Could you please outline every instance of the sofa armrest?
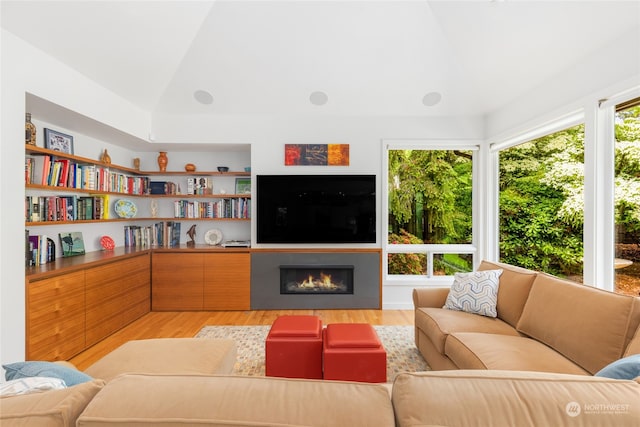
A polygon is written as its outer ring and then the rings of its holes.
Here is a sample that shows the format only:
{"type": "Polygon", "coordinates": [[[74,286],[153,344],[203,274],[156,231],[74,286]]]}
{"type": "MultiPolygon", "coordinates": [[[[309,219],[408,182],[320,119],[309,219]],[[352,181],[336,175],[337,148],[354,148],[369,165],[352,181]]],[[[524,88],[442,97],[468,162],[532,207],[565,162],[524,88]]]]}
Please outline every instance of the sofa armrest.
{"type": "Polygon", "coordinates": [[[446,287],[440,288],[417,288],[413,290],[413,296],[414,308],[429,307],[441,308],[445,304],[450,288],[446,287]]]}

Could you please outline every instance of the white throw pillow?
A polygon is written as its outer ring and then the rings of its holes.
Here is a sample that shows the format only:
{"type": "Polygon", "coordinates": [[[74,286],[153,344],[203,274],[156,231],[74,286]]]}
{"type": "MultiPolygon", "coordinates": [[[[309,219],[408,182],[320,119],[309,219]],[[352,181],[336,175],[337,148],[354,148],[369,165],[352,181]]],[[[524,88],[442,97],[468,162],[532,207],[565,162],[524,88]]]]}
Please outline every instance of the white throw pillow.
{"type": "Polygon", "coordinates": [[[454,282],[447,297],[445,304],[443,308],[452,310],[463,311],[490,317],[497,317],[497,311],[496,309],[499,284],[499,278],[502,273],[502,269],[495,270],[486,270],[467,273],[455,273],[454,278],[454,282]]]}
{"type": "Polygon", "coordinates": [[[62,379],[49,377],[26,377],[12,380],[2,383],[0,383],[0,396],[5,397],[9,396],[29,394],[42,391],[62,389],[66,388],[66,384],[62,379]]]}

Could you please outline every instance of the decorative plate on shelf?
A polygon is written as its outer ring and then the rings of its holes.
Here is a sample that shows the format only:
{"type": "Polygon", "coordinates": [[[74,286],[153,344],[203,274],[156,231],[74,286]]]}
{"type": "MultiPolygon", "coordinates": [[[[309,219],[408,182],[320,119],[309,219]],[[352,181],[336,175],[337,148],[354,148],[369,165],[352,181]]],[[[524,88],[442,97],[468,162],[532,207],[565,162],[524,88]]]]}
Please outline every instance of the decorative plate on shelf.
{"type": "Polygon", "coordinates": [[[117,215],[121,218],[133,218],[137,213],[137,208],[135,204],[129,200],[125,199],[121,199],[115,202],[115,211],[117,215]]]}
{"type": "Polygon", "coordinates": [[[221,231],[217,229],[211,229],[206,232],[204,238],[205,242],[209,245],[217,245],[221,242],[223,237],[221,231]]]}
{"type": "Polygon", "coordinates": [[[100,243],[103,249],[108,250],[113,250],[115,247],[115,243],[113,239],[109,236],[101,236],[100,243]]]}

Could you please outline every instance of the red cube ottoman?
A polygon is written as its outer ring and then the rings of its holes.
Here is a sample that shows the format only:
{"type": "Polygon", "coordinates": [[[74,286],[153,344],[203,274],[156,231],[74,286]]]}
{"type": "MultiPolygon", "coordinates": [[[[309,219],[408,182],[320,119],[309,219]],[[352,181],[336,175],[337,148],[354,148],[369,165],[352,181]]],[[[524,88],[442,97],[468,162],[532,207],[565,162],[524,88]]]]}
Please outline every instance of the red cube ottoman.
{"type": "Polygon", "coordinates": [[[324,332],[323,361],[324,380],[346,380],[377,383],[386,381],[386,352],[372,326],[365,323],[340,323],[328,325],[324,332]]]}
{"type": "Polygon", "coordinates": [[[273,323],[265,342],[265,372],[267,376],[295,378],[322,379],[322,322],[317,316],[297,315],[286,315],[278,317],[273,323]]]}

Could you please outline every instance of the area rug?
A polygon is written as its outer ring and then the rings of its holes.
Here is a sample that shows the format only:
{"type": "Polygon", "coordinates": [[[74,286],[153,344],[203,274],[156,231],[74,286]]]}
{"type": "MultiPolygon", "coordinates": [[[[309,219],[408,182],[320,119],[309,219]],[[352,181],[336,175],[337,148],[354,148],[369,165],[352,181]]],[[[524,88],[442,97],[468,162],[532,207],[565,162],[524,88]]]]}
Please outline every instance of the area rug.
{"type": "MultiPolygon", "coordinates": [[[[237,342],[237,361],[234,368],[234,374],[240,375],[259,376],[265,376],[265,358],[264,345],[270,326],[206,326],[199,331],[195,338],[221,339],[219,338],[232,339],[237,342]]],[[[414,326],[381,326],[373,325],[387,353],[387,381],[392,382],[399,373],[430,370],[428,366],[415,346],[414,339],[414,326]]]]}

